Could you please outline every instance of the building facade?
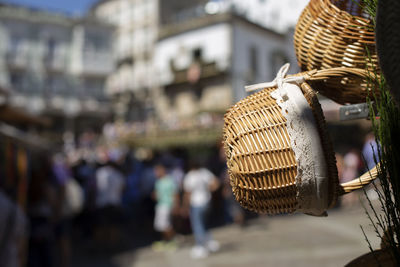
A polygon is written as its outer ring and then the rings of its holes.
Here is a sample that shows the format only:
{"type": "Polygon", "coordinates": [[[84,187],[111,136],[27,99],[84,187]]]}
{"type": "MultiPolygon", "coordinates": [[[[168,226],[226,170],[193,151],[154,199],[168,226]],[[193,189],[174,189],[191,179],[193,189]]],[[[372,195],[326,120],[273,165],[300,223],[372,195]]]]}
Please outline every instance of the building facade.
{"type": "Polygon", "coordinates": [[[95,4],[90,11],[93,15],[100,19],[113,24],[116,28],[113,38],[114,42],[114,53],[117,63],[115,72],[109,78],[107,84],[107,93],[112,97],[114,105],[113,107],[116,114],[117,118],[130,121],[139,121],[146,118],[151,109],[150,104],[150,89],[154,87],[153,80],[153,53],[158,34],[159,16],[159,0],[103,0],[95,4]]]}
{"type": "Polygon", "coordinates": [[[8,101],[14,106],[26,108],[31,112],[56,118],[56,125],[61,118],[92,117],[96,125],[96,119],[111,114],[108,105],[108,100],[105,94],[105,89],[107,78],[114,69],[114,60],[112,50],[112,34],[115,27],[90,17],[75,18],[66,15],[46,12],[13,5],[1,5],[0,10],[0,86],[8,89],[10,93],[8,101]]]}
{"type": "Polygon", "coordinates": [[[285,63],[292,63],[291,73],[298,71],[292,44],[291,34],[282,34],[265,28],[251,22],[244,18],[231,13],[222,13],[193,19],[184,24],[172,24],[161,28],[159,40],[156,47],[154,63],[157,69],[158,95],[155,99],[156,111],[159,122],[165,128],[175,129],[199,126],[210,127],[216,126],[221,127],[223,114],[231,105],[247,95],[244,89],[245,85],[268,81],[272,81],[280,67],[285,63]]]}
{"type": "Polygon", "coordinates": [[[191,1],[167,0],[101,0],[92,7],[91,12],[97,17],[116,25],[114,53],[117,59],[117,69],[110,78],[108,84],[108,92],[114,100],[114,110],[119,118],[129,125],[134,125],[132,132],[151,133],[161,132],[164,137],[166,132],[185,129],[212,128],[220,131],[224,113],[229,106],[245,96],[244,86],[248,84],[272,80],[281,65],[287,62],[292,63],[292,72],[297,71],[292,36],[295,21],[306,1],[294,4],[284,0],[278,5],[272,1],[201,0],[191,1]]]}
{"type": "Polygon", "coordinates": [[[298,0],[294,1],[290,0],[248,0],[244,1],[240,0],[211,0],[206,3],[204,10],[208,14],[212,14],[223,13],[229,11],[241,16],[254,23],[281,33],[285,33],[296,24],[301,12],[308,3],[308,0],[298,0]]]}
{"type": "Polygon", "coordinates": [[[153,89],[156,85],[154,58],[155,49],[158,39],[160,28],[164,25],[177,21],[183,22],[189,17],[202,15],[207,0],[182,1],[175,0],[100,0],[92,7],[90,12],[96,17],[115,25],[117,29],[114,34],[114,52],[117,62],[117,66],[116,70],[109,79],[107,85],[107,92],[112,97],[114,104],[114,110],[118,118],[124,121],[145,121],[154,116],[153,93],[153,89]]]}

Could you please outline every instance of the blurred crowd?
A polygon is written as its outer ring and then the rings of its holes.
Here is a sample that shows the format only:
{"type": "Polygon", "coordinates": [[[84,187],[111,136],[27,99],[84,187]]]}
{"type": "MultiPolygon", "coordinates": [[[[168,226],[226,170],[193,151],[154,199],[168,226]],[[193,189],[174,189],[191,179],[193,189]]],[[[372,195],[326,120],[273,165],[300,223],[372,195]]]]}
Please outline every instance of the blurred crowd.
{"type": "MultiPolygon", "coordinates": [[[[32,176],[29,182],[26,211],[19,210],[19,217],[13,219],[22,221],[19,227],[30,231],[19,231],[26,241],[23,259],[27,266],[37,267],[58,266],[71,266],[71,255],[76,247],[85,246],[95,249],[112,250],[124,243],[153,242],[153,250],[174,250],[189,233],[193,232],[195,238],[186,245],[193,245],[191,256],[195,258],[202,258],[219,249],[219,242],[213,239],[207,227],[236,222],[242,224],[246,214],[233,199],[226,171],[226,164],[222,148],[217,145],[204,149],[200,154],[180,149],[165,150],[161,152],[148,149],[129,149],[88,130],[76,139],[69,133],[65,133],[62,151],[46,157],[32,166],[32,176]],[[72,241],[78,245],[71,246],[72,241]]],[[[7,266],[26,266],[15,263],[7,266]]]]}
{"type": "MultiPolygon", "coordinates": [[[[71,266],[72,241],[78,241],[74,249],[81,246],[111,250],[127,242],[134,243],[138,246],[144,242],[151,243],[155,251],[174,250],[182,244],[182,240],[191,240],[185,245],[192,245],[191,256],[195,258],[203,258],[219,250],[219,244],[209,231],[209,227],[233,223],[244,226],[247,218],[255,215],[244,211],[234,199],[229,183],[223,149],[219,144],[202,150],[173,149],[160,151],[145,149],[129,149],[107,138],[107,134],[97,135],[89,131],[82,134],[77,140],[69,133],[64,134],[64,145],[62,151],[42,159],[32,166],[32,174],[27,193],[27,205],[25,211],[15,206],[13,215],[7,216],[7,205],[12,206],[0,190],[0,208],[6,219],[0,226],[1,232],[9,232],[1,241],[8,249],[0,258],[5,259],[22,259],[20,262],[9,260],[7,266],[27,266],[32,267],[71,266]],[[190,233],[194,233],[194,240],[186,238],[190,233]]],[[[362,151],[353,148],[336,155],[340,183],[350,181],[374,166],[377,146],[372,135],[367,135],[362,151]]],[[[340,206],[351,206],[359,200],[357,194],[351,194],[341,199],[340,206]]]]}
{"type": "MultiPolygon", "coordinates": [[[[375,166],[377,161],[379,160],[377,156],[378,154],[378,147],[373,134],[369,132],[365,138],[363,147],[361,149],[351,148],[345,150],[344,153],[336,153],[336,157],[339,181],[341,183],[345,183],[357,178],[375,166]]],[[[344,207],[351,207],[359,201],[360,195],[364,193],[361,191],[356,191],[351,194],[345,195],[340,198],[340,205],[344,207]]],[[[369,187],[365,190],[372,192],[375,191],[369,187]]]]}

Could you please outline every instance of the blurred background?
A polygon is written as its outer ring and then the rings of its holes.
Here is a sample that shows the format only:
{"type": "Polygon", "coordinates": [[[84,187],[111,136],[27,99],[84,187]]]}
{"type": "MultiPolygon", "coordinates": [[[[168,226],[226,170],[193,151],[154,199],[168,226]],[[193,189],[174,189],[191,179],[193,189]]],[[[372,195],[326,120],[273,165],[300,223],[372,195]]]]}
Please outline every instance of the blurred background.
{"type": "MultiPolygon", "coordinates": [[[[270,217],[262,216],[241,209],[232,197],[221,140],[224,112],[234,103],[246,96],[244,85],[273,80],[280,67],[287,62],[291,63],[290,73],[299,72],[293,47],[293,32],[298,17],[308,1],[236,0],[76,0],[72,1],[32,0],[0,1],[0,213],[0,251],[6,251],[0,257],[15,258],[8,266],[190,266],[242,266],[249,264],[256,266],[341,266],[369,250],[358,225],[369,224],[358,199],[364,192],[343,198],[328,218],[315,218],[304,215],[270,217]],[[173,214],[174,243],[170,246],[154,247],[162,237],[153,227],[157,197],[153,197],[158,176],[153,167],[161,163],[174,182],[178,197],[174,205],[184,207],[184,181],[192,160],[212,172],[220,186],[213,192],[207,221],[220,245],[219,251],[201,260],[194,260],[190,250],[194,243],[189,215],[183,210],[173,214]]],[[[369,143],[373,140],[370,122],[366,120],[339,122],[339,105],[321,96],[321,102],[336,151],[340,180],[347,181],[362,173],[373,160],[369,143]]]]}

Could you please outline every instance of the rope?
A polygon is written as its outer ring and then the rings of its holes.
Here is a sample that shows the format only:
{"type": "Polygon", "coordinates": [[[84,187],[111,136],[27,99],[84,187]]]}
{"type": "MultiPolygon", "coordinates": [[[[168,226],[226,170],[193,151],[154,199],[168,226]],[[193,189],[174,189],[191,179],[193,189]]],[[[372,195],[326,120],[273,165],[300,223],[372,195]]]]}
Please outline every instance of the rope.
{"type": "Polygon", "coordinates": [[[280,88],[282,87],[283,83],[293,83],[300,84],[304,82],[305,82],[305,78],[302,76],[296,76],[284,77],[286,76],[289,69],[290,65],[289,63],[285,63],[280,69],[277,74],[276,78],[271,82],[267,82],[261,83],[245,86],[246,93],[247,92],[249,92],[265,88],[277,87],[280,88]]]}

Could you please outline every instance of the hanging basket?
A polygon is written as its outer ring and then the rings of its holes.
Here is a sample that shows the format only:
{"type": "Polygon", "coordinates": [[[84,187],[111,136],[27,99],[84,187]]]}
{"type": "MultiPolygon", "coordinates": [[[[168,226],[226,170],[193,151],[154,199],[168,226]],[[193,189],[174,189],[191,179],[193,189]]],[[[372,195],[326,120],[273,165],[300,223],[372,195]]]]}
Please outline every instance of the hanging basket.
{"type": "MultiPolygon", "coordinates": [[[[340,67],[363,69],[367,69],[371,71],[378,70],[377,57],[375,50],[374,30],[371,20],[367,19],[360,8],[354,8],[359,6],[351,0],[342,1],[334,0],[311,0],[302,13],[297,23],[294,35],[294,43],[297,60],[302,71],[319,70],[340,67]]],[[[350,76],[339,80],[313,86],[313,88],[322,94],[341,104],[350,103],[360,103],[366,101],[364,93],[357,96],[356,90],[362,91],[366,89],[362,79],[350,76]],[[351,91],[352,98],[347,98],[347,91],[351,91]]]]}
{"type": "Polygon", "coordinates": [[[344,185],[339,185],[335,157],[327,131],[323,114],[315,93],[307,82],[321,78],[328,79],[336,74],[325,70],[306,73],[285,77],[288,66],[283,67],[274,82],[255,85],[247,89],[263,89],[247,97],[230,108],[225,115],[224,134],[224,143],[231,186],[236,199],[244,208],[257,212],[270,214],[291,213],[297,211],[318,216],[324,215],[326,210],[335,204],[338,196],[355,190],[376,178],[376,170],[344,185]]]}
{"type": "Polygon", "coordinates": [[[315,90],[335,101],[341,104],[366,102],[367,97],[373,98],[378,95],[379,92],[374,90],[374,88],[378,88],[378,77],[372,78],[370,72],[364,69],[350,68],[340,67],[317,71],[316,70],[308,71],[298,75],[303,75],[307,80],[308,84],[315,90]],[[335,90],[331,89],[335,88],[335,90]]]}

